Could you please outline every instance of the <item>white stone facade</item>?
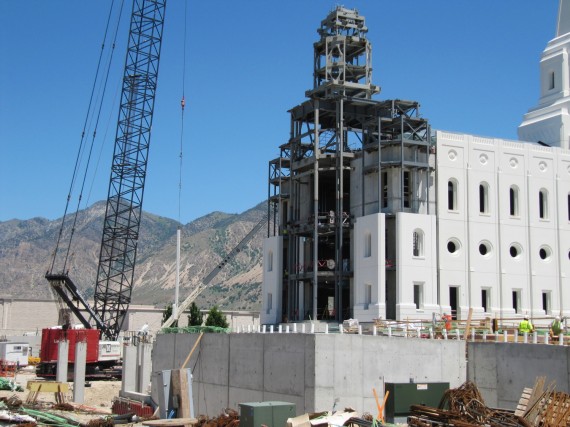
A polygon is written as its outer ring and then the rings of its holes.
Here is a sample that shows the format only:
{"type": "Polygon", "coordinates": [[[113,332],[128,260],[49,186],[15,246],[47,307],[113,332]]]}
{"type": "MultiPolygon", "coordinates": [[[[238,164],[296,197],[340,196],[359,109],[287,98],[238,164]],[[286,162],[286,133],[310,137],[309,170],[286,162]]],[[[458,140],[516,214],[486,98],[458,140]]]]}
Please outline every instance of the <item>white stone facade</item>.
{"type": "Polygon", "coordinates": [[[440,303],[443,310],[458,309],[458,317],[465,318],[470,306],[477,314],[491,317],[524,314],[535,316],[569,314],[570,232],[570,151],[524,143],[437,131],[437,157],[438,207],[437,211],[440,303]]]}

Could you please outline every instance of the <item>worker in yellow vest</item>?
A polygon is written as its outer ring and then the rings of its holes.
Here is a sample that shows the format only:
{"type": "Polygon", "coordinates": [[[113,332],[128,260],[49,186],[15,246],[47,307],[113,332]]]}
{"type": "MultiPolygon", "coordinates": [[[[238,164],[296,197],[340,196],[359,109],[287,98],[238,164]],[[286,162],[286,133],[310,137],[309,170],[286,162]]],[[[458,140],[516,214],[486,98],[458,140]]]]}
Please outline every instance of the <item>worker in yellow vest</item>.
{"type": "Polygon", "coordinates": [[[525,315],[523,321],[520,322],[519,327],[519,332],[520,334],[524,334],[526,332],[530,334],[534,331],[534,328],[532,324],[529,319],[529,317],[525,315]]]}

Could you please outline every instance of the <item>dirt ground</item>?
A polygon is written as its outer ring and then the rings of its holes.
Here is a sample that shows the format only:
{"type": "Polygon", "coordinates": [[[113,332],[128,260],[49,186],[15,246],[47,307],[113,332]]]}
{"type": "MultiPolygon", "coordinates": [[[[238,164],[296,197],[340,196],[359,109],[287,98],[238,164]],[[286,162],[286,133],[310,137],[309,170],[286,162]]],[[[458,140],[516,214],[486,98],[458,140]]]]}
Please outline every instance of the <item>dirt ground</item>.
{"type": "MultiPolygon", "coordinates": [[[[83,405],[89,407],[101,409],[107,409],[110,411],[114,397],[118,396],[121,386],[121,381],[91,381],[86,384],[84,391],[84,400],[83,405]]],[[[32,369],[19,371],[14,378],[15,382],[21,386],[25,391],[19,392],[7,390],[0,390],[0,397],[8,397],[15,395],[25,403],[29,392],[26,388],[27,382],[38,379],[32,369]]],[[[55,403],[55,397],[53,393],[40,393],[37,400],[38,402],[55,403]]],[[[70,389],[65,396],[67,402],[73,402],[73,383],[69,383],[70,389]]]]}
{"type": "MultiPolygon", "coordinates": [[[[84,392],[84,402],[80,404],[73,403],[73,383],[69,383],[70,389],[65,395],[65,401],[71,403],[75,406],[75,411],[64,411],[54,410],[52,405],[56,402],[54,393],[39,393],[37,400],[37,404],[29,405],[26,402],[29,392],[26,387],[28,381],[39,380],[35,375],[34,371],[30,369],[21,371],[17,373],[14,379],[16,384],[20,385],[25,390],[21,392],[6,390],[0,390],[0,398],[4,397],[9,398],[14,396],[18,399],[23,402],[26,407],[47,412],[56,415],[68,418],[84,424],[94,420],[103,420],[110,416],[114,397],[117,397],[121,388],[121,381],[92,381],[87,383],[84,392]]],[[[131,423],[130,426],[142,427],[142,424],[135,424],[131,423]]],[[[7,425],[0,421],[0,426],[7,425]]]]}

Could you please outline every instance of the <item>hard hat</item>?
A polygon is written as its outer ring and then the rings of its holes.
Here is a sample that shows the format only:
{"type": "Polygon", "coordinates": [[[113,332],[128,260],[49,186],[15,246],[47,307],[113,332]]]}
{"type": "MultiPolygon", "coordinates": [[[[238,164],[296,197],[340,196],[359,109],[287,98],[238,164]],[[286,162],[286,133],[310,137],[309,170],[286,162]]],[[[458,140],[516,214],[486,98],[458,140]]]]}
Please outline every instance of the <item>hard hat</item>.
{"type": "Polygon", "coordinates": [[[528,314],[527,316],[526,314],[524,317],[524,320],[528,320],[529,318],[528,314]]]}
{"type": "Polygon", "coordinates": [[[556,316],[555,319],[555,320],[560,321],[560,316],[556,316]]]}

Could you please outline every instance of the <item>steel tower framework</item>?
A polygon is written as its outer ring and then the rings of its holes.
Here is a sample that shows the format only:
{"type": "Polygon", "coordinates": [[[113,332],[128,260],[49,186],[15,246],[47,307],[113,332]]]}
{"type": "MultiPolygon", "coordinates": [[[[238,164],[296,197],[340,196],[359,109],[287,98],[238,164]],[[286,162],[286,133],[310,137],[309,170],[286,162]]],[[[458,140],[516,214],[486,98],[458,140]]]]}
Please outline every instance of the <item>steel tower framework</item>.
{"type": "Polygon", "coordinates": [[[306,92],[308,100],[290,110],[291,125],[289,141],[280,147],[280,157],[269,162],[268,201],[274,208],[274,234],[283,235],[284,270],[282,287],[283,320],[323,319],[327,318],[341,320],[351,316],[350,303],[352,298],[351,233],[355,217],[376,212],[393,213],[405,207],[392,204],[388,210],[382,207],[383,187],[382,172],[397,167],[401,176],[410,171],[415,175],[429,170],[429,127],[426,120],[419,117],[419,103],[411,101],[378,101],[371,99],[380,89],[372,83],[371,46],[366,37],[367,29],[364,18],[358,11],[337,7],[322,21],[318,33],[321,37],[314,45],[314,88],[306,92]],[[351,187],[361,189],[361,208],[357,211],[351,207],[351,187]],[[366,192],[367,181],[365,177],[370,174],[378,180],[376,194],[366,192]],[[353,174],[355,161],[363,162],[360,177],[353,174]]]}

